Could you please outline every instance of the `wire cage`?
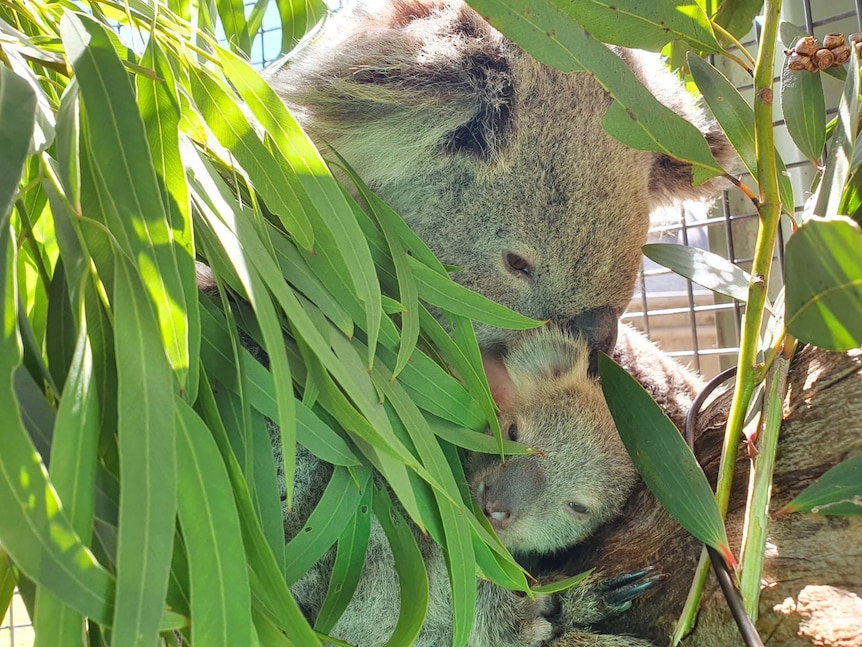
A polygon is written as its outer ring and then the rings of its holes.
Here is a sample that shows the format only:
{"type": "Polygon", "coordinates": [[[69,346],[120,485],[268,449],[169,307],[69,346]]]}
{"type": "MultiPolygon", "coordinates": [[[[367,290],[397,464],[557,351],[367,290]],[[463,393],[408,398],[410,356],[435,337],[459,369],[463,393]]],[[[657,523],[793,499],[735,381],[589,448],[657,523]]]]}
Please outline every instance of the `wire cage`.
{"type": "MultiPolygon", "coordinates": [[[[735,364],[744,307],[728,298],[717,295],[680,277],[645,258],[635,293],[624,319],[647,335],[671,355],[709,378],[735,364]]],[[[757,228],[757,215],[752,204],[735,189],[723,193],[713,206],[697,204],[654,216],[649,242],[677,243],[694,246],[719,254],[746,270],[750,269],[757,228]]],[[[849,34],[862,29],[862,0],[790,0],[784,3],[782,18],[820,39],[826,34],[835,32],[849,34]]],[[[795,211],[801,211],[816,173],[815,166],[801,156],[787,133],[781,114],[780,103],[776,100],[774,107],[777,147],[791,176],[795,199],[795,211]]],[[[751,99],[754,82],[735,66],[715,62],[745,97],[751,99]]],[[[776,296],[782,275],[784,234],[789,233],[786,221],[777,241],[770,297],[776,296]]],[[[828,115],[836,114],[841,90],[841,82],[822,74],[828,115]]],[[[754,54],[759,44],[759,28],[757,21],[741,44],[754,54]]],[[[775,60],[782,61],[782,53],[775,60]]]]}
{"type": "MultiPolygon", "coordinates": [[[[709,378],[735,363],[743,306],[680,277],[644,258],[635,294],[623,319],[644,332],[667,352],[709,378]]],[[[688,204],[681,208],[656,214],[650,233],[650,241],[691,245],[716,253],[749,270],[757,227],[757,215],[750,203],[736,191],[725,191],[714,205],[688,204]]],[[[836,32],[847,34],[862,30],[862,0],[787,0],[781,17],[820,39],[827,33],[836,32]]],[[[779,151],[791,175],[797,211],[801,210],[816,172],[812,164],[801,157],[787,134],[780,116],[780,104],[775,104],[776,141],[779,151]]],[[[32,624],[17,592],[0,625],[0,647],[30,647],[34,641],[32,624]]],[[[274,3],[269,9],[252,50],[252,63],[263,68],[278,58],[281,37],[274,3]]],[[[828,115],[836,112],[841,89],[840,83],[824,75],[828,115]]],[[[753,86],[751,79],[728,64],[723,70],[749,100],[753,86]]],[[[753,54],[758,46],[759,30],[757,21],[742,43],[753,54]]],[[[781,275],[783,236],[779,235],[774,276],[781,275]]],[[[774,281],[773,297],[780,282],[774,281]]],[[[256,3],[248,2],[247,11],[256,3]]]]}

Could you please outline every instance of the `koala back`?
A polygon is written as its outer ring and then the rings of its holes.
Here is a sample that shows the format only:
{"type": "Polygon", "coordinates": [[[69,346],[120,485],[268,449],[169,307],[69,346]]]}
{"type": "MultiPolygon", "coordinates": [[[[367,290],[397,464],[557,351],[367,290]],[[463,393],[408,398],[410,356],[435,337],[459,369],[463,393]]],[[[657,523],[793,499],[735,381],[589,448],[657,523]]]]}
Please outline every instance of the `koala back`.
{"type": "MultiPolygon", "coordinates": [[[[591,344],[609,351],[616,328],[616,319],[631,297],[651,209],[672,200],[693,198],[715,191],[715,186],[692,187],[690,167],[669,158],[628,148],[606,134],[600,123],[612,100],[588,73],[565,74],[536,62],[464,4],[453,0],[397,1],[361,6],[335,16],[319,38],[271,76],[273,86],[320,145],[335,148],[408,223],[444,262],[458,267],[455,280],[525,315],[550,320],[581,330],[591,344]]],[[[618,53],[659,98],[711,136],[720,155],[724,152],[722,142],[689,96],[656,56],[622,50],[618,53]]],[[[481,326],[477,333],[484,348],[511,340],[508,332],[481,326]]]]}

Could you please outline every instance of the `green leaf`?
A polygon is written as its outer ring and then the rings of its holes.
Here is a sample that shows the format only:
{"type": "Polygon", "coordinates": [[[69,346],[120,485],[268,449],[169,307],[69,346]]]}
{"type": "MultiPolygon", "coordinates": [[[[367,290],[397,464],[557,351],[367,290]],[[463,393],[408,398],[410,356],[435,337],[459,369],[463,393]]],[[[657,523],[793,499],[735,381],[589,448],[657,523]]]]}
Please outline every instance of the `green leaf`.
{"type": "Polygon", "coordinates": [[[633,462],[647,485],[664,508],[694,537],[720,551],[731,565],[736,563],[729,547],[723,523],[712,491],[702,470],[678,430],[637,381],[605,354],[599,356],[599,370],[604,395],[622,440],[633,462]]]}
{"type": "Polygon", "coordinates": [[[681,40],[687,42],[696,50],[706,52],[717,52],[721,50],[705,13],[694,0],[654,0],[650,2],[638,0],[550,0],[558,9],[578,22],[594,37],[605,43],[655,51],[659,51],[671,40],[681,40]]]}
{"type": "Polygon", "coordinates": [[[859,94],[861,90],[859,56],[850,56],[849,70],[839,105],[837,118],[819,185],[816,192],[816,201],[812,211],[814,215],[827,217],[841,214],[840,207],[850,171],[857,139],[858,127],[859,94]]]}
{"type": "Polygon", "coordinates": [[[700,182],[724,172],[715,161],[708,145],[699,131],[692,124],[661,104],[649,90],[641,84],[623,61],[600,41],[558,10],[549,0],[474,0],[473,5],[495,27],[522,47],[539,61],[566,72],[581,71],[591,75],[615,100],[603,119],[603,126],[613,137],[633,148],[658,152],[693,164],[693,177],[700,182]]]}
{"type": "Polygon", "coordinates": [[[314,207],[301,194],[305,193],[296,178],[285,172],[285,168],[261,142],[237,101],[229,90],[208,73],[192,69],[190,74],[192,94],[200,112],[221,144],[231,152],[248,175],[254,188],[259,192],[268,209],[277,215],[286,229],[304,249],[311,249],[314,242],[314,234],[310,220],[319,216],[315,213],[306,213],[306,209],[314,207]]]}
{"type": "Polygon", "coordinates": [[[557,593],[564,590],[577,586],[587,578],[593,572],[590,570],[579,574],[552,582],[544,585],[532,587],[533,593],[550,594],[557,593]]]}
{"type": "Polygon", "coordinates": [[[789,69],[788,65],[789,57],[785,57],[781,74],[780,86],[781,106],[788,132],[799,150],[811,161],[818,163],[823,152],[825,143],[826,109],[821,76],[804,70],[798,71],[789,69]]]}
{"type": "Polygon", "coordinates": [[[722,0],[718,4],[718,9],[713,17],[714,21],[723,27],[734,36],[739,39],[743,37],[753,29],[753,21],[760,13],[764,0],[722,0]]]}
{"type": "Polygon", "coordinates": [[[419,296],[427,302],[454,314],[497,327],[520,330],[536,328],[542,326],[545,322],[532,319],[509,309],[440,275],[412,257],[407,257],[419,290],[419,296]]]}
{"type": "Polygon", "coordinates": [[[278,10],[281,23],[282,37],[281,52],[289,52],[300,39],[307,33],[325,16],[327,9],[326,3],[322,0],[275,0],[278,10]]]}
{"type": "Polygon", "coordinates": [[[423,558],[411,528],[392,505],[386,492],[374,486],[373,501],[374,513],[386,535],[395,560],[395,565],[398,576],[401,600],[407,602],[400,604],[398,623],[387,645],[405,645],[412,644],[418,636],[424,623],[429,601],[429,581],[423,558]]]}
{"type": "Polygon", "coordinates": [[[4,66],[0,64],[0,152],[0,227],[4,227],[17,192],[17,186],[22,174],[35,124],[36,112],[36,95],[33,89],[26,81],[4,66]]]}
{"type": "Polygon", "coordinates": [[[183,467],[178,476],[179,520],[188,554],[191,600],[191,632],[193,644],[230,647],[251,644],[251,596],[239,517],[233,501],[233,492],[216,444],[204,423],[186,403],[177,397],[175,401],[177,429],[177,457],[183,467]]]}
{"type": "Polygon", "coordinates": [[[0,283],[2,287],[3,303],[0,318],[0,410],[5,411],[5,423],[0,426],[0,499],[0,536],[4,550],[25,575],[82,614],[95,619],[102,624],[109,625],[114,587],[113,579],[83,544],[62,512],[62,506],[55,491],[48,481],[44,466],[25,429],[14,387],[14,374],[21,362],[21,347],[17,327],[17,283],[15,275],[15,242],[11,237],[10,226],[0,226],[0,283]]]}
{"type": "MultiPolygon", "coordinates": [[[[752,108],[735,87],[719,70],[702,58],[692,53],[687,53],[686,60],[691,74],[706,103],[752,178],[757,182],[758,174],[754,136],[754,114],[752,108]]],[[[776,150],[776,159],[778,166],[779,191],[784,212],[793,215],[795,205],[792,185],[787,170],[776,150]]]]}
{"type": "Polygon", "coordinates": [[[285,558],[285,577],[289,585],[294,584],[326,553],[339,537],[354,515],[360,503],[363,493],[369,485],[372,473],[370,469],[363,470],[358,488],[347,468],[336,467],[319,502],[301,530],[284,548],[285,558]]]}
{"type": "Polygon", "coordinates": [[[118,390],[118,444],[122,482],[120,493],[119,539],[117,559],[117,588],[112,636],[112,645],[150,644],[156,640],[165,599],[169,574],[177,505],[176,479],[177,475],[174,405],[174,382],[170,368],[163,354],[152,350],[161,348],[161,339],[154,313],[138,276],[133,274],[126,260],[118,256],[115,269],[114,311],[118,390]]]}
{"type": "MultiPolygon", "coordinates": [[[[82,315],[82,324],[56,418],[51,449],[50,473],[52,481],[73,529],[85,545],[90,543],[94,518],[96,466],[99,435],[98,404],[92,362],[93,361],[85,319],[82,315]]],[[[80,645],[83,616],[74,612],[41,586],[36,595],[35,631],[45,645],[70,646],[80,645]]]]}
{"type": "Polygon", "coordinates": [[[787,330],[799,339],[830,350],[846,350],[862,346],[862,231],[862,227],[847,217],[839,216],[832,218],[812,218],[804,223],[788,241],[785,254],[787,330]]]}
{"type": "Polygon", "coordinates": [[[86,132],[99,200],[106,206],[100,210],[104,222],[129,258],[134,258],[145,287],[156,309],[163,348],[181,381],[189,366],[187,329],[184,302],[183,281],[180,276],[171,231],[152,163],[144,127],[129,79],[105,29],[90,17],[66,12],[61,21],[61,35],[78,82],[85,109],[86,132]]]}
{"type": "Polygon", "coordinates": [[[326,597],[318,613],[314,627],[316,631],[327,633],[331,631],[348,606],[360,579],[367,551],[371,528],[372,487],[366,487],[362,494],[359,505],[355,511],[353,517],[339,537],[335,562],[333,566],[326,597]]]}
{"type": "Polygon", "coordinates": [[[642,249],[644,255],[659,264],[696,283],[713,291],[730,297],[745,303],[748,297],[748,289],[751,276],[733,263],[718,255],[701,249],[683,245],[656,243],[644,245],[642,249]]]}
{"type": "Polygon", "coordinates": [[[251,54],[251,40],[247,26],[245,15],[245,9],[243,0],[214,0],[226,39],[232,46],[237,48],[247,56],[251,54]]]}
{"type": "Polygon", "coordinates": [[[849,458],[829,469],[814,483],[806,488],[791,501],[774,514],[778,515],[794,512],[812,512],[828,515],[862,515],[862,455],[849,458]]]}

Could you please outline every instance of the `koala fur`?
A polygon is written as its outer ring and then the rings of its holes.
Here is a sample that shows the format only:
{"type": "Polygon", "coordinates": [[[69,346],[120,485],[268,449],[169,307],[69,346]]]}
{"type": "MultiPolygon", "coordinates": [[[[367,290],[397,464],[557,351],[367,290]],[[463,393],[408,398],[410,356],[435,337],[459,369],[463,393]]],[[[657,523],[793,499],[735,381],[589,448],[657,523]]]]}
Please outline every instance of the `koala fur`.
{"type": "MultiPolygon", "coordinates": [[[[584,539],[594,528],[616,516],[637,476],[618,437],[599,387],[587,374],[588,352],[585,343],[554,330],[545,329],[519,337],[504,365],[518,391],[518,398],[503,416],[503,427],[510,430],[516,421],[519,439],[540,451],[539,455],[511,457],[504,463],[493,457],[474,455],[467,462],[471,488],[505,545],[516,555],[560,550],[584,539]]],[[[394,561],[381,525],[374,519],[361,582],[351,602],[331,635],[360,646],[385,645],[398,619],[399,590],[394,561]]],[[[556,603],[550,596],[537,596],[535,600],[479,579],[474,629],[469,644],[475,646],[537,646],[554,637],[555,627],[549,618],[556,603]]],[[[430,591],[429,614],[416,645],[440,647],[451,644],[452,620],[449,584],[444,554],[436,542],[413,528],[429,574],[430,591]]],[[[304,449],[298,448],[293,511],[285,511],[285,533],[288,540],[298,534],[322,494],[333,470],[304,449]]],[[[313,620],[324,601],[335,553],[331,551],[290,589],[303,611],[313,620]]],[[[579,591],[587,623],[625,609],[629,599],[615,600],[610,588],[590,582],[579,591]]],[[[582,631],[596,645],[615,645],[617,637],[608,637],[609,643],[594,642],[602,637],[582,631]]],[[[571,604],[570,623],[580,625],[571,604]]]]}
{"type": "MultiPolygon", "coordinates": [[[[811,513],[792,513],[771,519],[765,561],[757,627],[765,644],[786,647],[832,646],[837,647],[862,647],[862,516],[834,517],[811,513]]],[[[797,353],[790,370],[784,420],[781,429],[773,481],[771,511],[777,511],[832,466],[862,452],[862,349],[839,354],[808,347],[797,353]]],[[[682,608],[702,547],[663,510],[643,483],[639,481],[620,516],[573,550],[563,571],[571,574],[596,566],[596,577],[613,577],[649,563],[667,576],[663,583],[634,600],[630,610],[611,621],[596,621],[596,630],[629,633],[665,646],[682,608]]],[[[711,575],[694,632],[681,644],[695,647],[730,647],[743,644],[715,580],[711,575]]],[[[695,453],[713,486],[716,478],[730,393],[713,401],[699,417],[695,453]]],[[[737,552],[741,539],[750,461],[741,447],[726,525],[731,547],[737,552]]],[[[634,371],[641,381],[659,383],[667,368],[673,382],[678,368],[673,359],[654,354],[651,361],[640,360],[634,371]]],[[[563,618],[571,614],[579,625],[584,619],[577,589],[562,596],[563,618]]],[[[580,630],[565,633],[556,645],[572,647],[582,645],[580,630]]],[[[644,644],[634,639],[619,644],[629,647],[644,644]]]]}
{"type": "MultiPolygon", "coordinates": [[[[527,316],[559,323],[586,337],[593,348],[608,351],[613,347],[617,319],[630,300],[652,209],[661,204],[714,194],[715,182],[692,188],[690,167],[662,155],[630,149],[608,135],[600,123],[612,100],[591,76],[581,73],[565,74],[538,63],[486,23],[476,12],[457,0],[396,0],[365,5],[336,14],[317,39],[271,75],[270,82],[319,146],[337,150],[384,200],[397,210],[443,262],[461,268],[453,275],[456,281],[527,316]]],[[[705,133],[720,161],[727,162],[731,150],[656,55],[622,50],[618,52],[637,76],[662,102],[691,121],[705,133]]],[[[483,350],[506,344],[510,333],[479,325],[477,332],[483,350]]]]}

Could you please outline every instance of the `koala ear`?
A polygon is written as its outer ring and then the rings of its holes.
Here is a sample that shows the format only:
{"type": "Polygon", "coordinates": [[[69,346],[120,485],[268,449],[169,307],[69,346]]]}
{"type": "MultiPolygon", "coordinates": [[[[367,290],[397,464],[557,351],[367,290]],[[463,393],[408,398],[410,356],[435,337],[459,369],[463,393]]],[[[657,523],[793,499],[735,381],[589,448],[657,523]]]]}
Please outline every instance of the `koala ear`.
{"type": "Polygon", "coordinates": [[[513,123],[514,90],[507,42],[468,6],[449,0],[430,1],[395,0],[384,7],[347,10],[334,16],[320,38],[270,76],[270,82],[311,133],[320,135],[364,173],[366,181],[377,180],[368,173],[397,174],[416,167],[416,162],[441,164],[451,162],[444,153],[465,154],[488,159],[500,147],[513,123]]]}
{"type": "MultiPolygon", "coordinates": [[[[669,70],[659,54],[635,50],[616,49],[618,53],[641,81],[660,102],[690,122],[701,131],[710,147],[715,158],[721,167],[730,173],[735,173],[740,166],[739,159],[717,124],[708,118],[696,100],[686,89],[678,77],[669,70]]],[[[730,185],[722,178],[715,178],[697,186],[692,186],[691,165],[658,153],[654,158],[650,173],[649,187],[651,200],[650,209],[676,204],[686,200],[704,200],[714,197],[720,190],[730,185]]]]}
{"type": "Polygon", "coordinates": [[[504,362],[516,393],[525,394],[535,389],[543,390],[552,385],[564,386],[574,382],[583,381],[588,375],[590,356],[589,346],[581,337],[574,337],[557,328],[546,328],[521,336],[511,349],[504,362]]]}

